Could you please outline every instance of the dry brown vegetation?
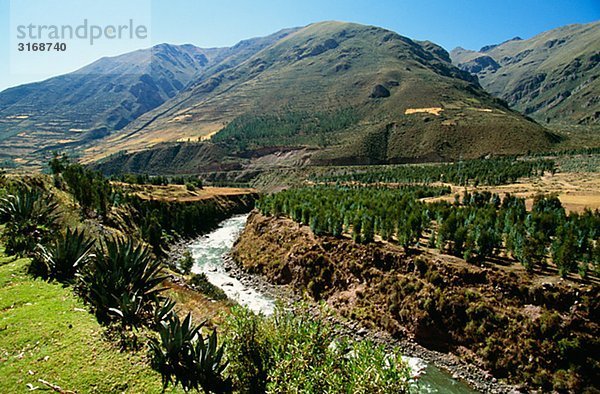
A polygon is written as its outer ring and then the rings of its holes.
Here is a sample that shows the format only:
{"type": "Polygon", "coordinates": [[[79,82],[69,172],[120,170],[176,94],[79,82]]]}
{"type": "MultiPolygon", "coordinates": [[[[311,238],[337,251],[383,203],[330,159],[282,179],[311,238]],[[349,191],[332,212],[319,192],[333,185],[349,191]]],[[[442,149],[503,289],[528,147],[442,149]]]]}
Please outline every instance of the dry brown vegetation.
{"type": "Polygon", "coordinates": [[[190,190],[184,185],[176,185],[172,184],[164,186],[150,185],[135,185],[119,182],[115,182],[115,184],[139,197],[145,200],[176,201],[177,202],[193,202],[225,196],[235,196],[253,194],[257,193],[256,189],[246,188],[214,187],[207,186],[200,189],[190,190]]]}
{"type": "Polygon", "coordinates": [[[437,116],[441,115],[440,114],[443,110],[443,108],[439,107],[431,107],[429,108],[409,108],[405,110],[405,115],[421,113],[425,113],[432,114],[437,116]]]}
{"type": "Polygon", "coordinates": [[[188,312],[192,314],[194,321],[199,322],[206,321],[209,327],[217,326],[223,322],[224,317],[229,314],[232,306],[232,302],[227,300],[223,301],[216,301],[211,299],[202,293],[192,289],[182,283],[169,280],[162,283],[167,289],[165,295],[177,302],[176,309],[180,316],[185,316],[188,312]]]}
{"type": "Polygon", "coordinates": [[[586,209],[600,209],[600,173],[580,173],[566,172],[553,175],[548,174],[542,177],[531,179],[525,179],[516,183],[497,186],[490,186],[464,187],[449,185],[452,189],[452,193],[446,196],[423,199],[423,201],[431,202],[436,201],[446,201],[453,202],[455,193],[462,194],[466,190],[470,192],[477,191],[488,191],[502,195],[508,193],[518,197],[525,198],[527,208],[530,209],[532,205],[534,196],[541,194],[556,194],[560,200],[566,211],[581,212],[586,209]]]}

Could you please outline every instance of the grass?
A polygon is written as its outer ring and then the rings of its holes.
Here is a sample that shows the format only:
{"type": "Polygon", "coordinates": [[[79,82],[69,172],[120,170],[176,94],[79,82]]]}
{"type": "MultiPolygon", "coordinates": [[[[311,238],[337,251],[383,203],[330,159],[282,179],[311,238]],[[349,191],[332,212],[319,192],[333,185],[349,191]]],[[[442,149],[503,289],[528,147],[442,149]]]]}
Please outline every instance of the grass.
{"type": "Polygon", "coordinates": [[[64,390],[71,390],[79,392],[102,393],[122,392],[127,393],[160,393],[162,389],[160,375],[149,367],[144,350],[135,353],[123,352],[104,338],[103,329],[70,289],[56,283],[48,283],[39,279],[34,279],[27,274],[28,259],[16,259],[0,254],[0,392],[7,393],[27,391],[29,383],[35,387],[46,388],[38,379],[42,379],[59,386],[64,390]]]}

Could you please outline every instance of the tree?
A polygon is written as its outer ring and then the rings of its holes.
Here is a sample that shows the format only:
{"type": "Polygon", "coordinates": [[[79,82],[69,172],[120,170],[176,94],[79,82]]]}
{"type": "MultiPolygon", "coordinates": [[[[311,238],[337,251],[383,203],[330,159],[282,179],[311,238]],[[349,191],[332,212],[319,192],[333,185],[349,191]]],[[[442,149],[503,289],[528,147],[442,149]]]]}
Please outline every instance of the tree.
{"type": "Polygon", "coordinates": [[[497,244],[493,230],[485,229],[487,228],[478,227],[475,232],[475,242],[477,247],[476,251],[480,259],[484,259],[491,255],[497,244]]]}
{"type": "Polygon", "coordinates": [[[467,228],[463,226],[459,226],[454,235],[453,243],[452,248],[452,253],[456,256],[463,256],[464,251],[464,247],[467,235],[467,228]]]}
{"type": "Polygon", "coordinates": [[[65,154],[60,155],[58,152],[54,152],[53,157],[49,162],[48,164],[52,174],[54,175],[58,175],[64,171],[64,170],[69,164],[70,163],[67,155],[65,154]]]}
{"type": "Polygon", "coordinates": [[[569,272],[573,272],[577,267],[577,258],[578,254],[576,237],[571,226],[562,226],[560,229],[552,245],[552,258],[558,269],[559,274],[563,277],[567,276],[569,272]]]}
{"type": "Polygon", "coordinates": [[[528,234],[523,235],[519,234],[517,242],[517,259],[521,262],[528,272],[532,272],[536,264],[540,264],[544,256],[545,247],[538,237],[528,234]]]}
{"type": "Polygon", "coordinates": [[[373,219],[372,217],[368,215],[364,215],[362,218],[362,230],[363,234],[362,241],[364,244],[373,242],[374,238],[374,224],[373,219]]]}
{"type": "Polygon", "coordinates": [[[361,233],[362,227],[362,222],[361,218],[357,215],[353,221],[352,226],[353,226],[352,231],[352,238],[355,243],[360,243],[362,239],[361,233]]]}

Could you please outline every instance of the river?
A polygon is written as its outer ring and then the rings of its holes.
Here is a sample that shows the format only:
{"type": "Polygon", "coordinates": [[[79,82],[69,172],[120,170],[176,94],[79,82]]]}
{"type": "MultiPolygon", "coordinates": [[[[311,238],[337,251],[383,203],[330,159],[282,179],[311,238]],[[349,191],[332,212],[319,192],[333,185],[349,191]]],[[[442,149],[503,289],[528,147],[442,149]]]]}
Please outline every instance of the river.
{"type": "MultiPolygon", "coordinates": [[[[209,281],[223,290],[228,297],[256,312],[268,315],[273,313],[275,303],[274,299],[242,284],[239,280],[228,274],[224,268],[224,257],[230,250],[245,225],[248,215],[238,215],[222,222],[217,229],[193,242],[189,247],[196,262],[192,270],[195,273],[205,272],[209,281]]],[[[418,391],[424,393],[470,394],[476,392],[463,382],[454,379],[448,374],[423,360],[413,357],[406,357],[406,361],[412,369],[420,371],[418,391]]]]}

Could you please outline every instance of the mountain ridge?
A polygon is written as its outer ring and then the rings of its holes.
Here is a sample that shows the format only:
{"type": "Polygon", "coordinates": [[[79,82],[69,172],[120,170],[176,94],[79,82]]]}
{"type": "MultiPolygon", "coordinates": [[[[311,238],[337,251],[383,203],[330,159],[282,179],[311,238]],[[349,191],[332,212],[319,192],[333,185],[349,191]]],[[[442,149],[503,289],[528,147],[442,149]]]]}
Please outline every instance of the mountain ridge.
{"type": "Polygon", "coordinates": [[[596,125],[600,123],[600,54],[600,21],[586,24],[573,24],[546,31],[526,40],[509,40],[497,45],[486,46],[479,51],[473,51],[458,47],[451,51],[452,63],[460,68],[477,76],[481,85],[493,95],[506,101],[512,107],[545,123],[558,123],[596,125]]]}
{"type": "Polygon", "coordinates": [[[281,118],[293,118],[303,111],[318,112],[317,117],[329,119],[350,108],[358,109],[355,122],[331,133],[321,133],[322,141],[314,142],[307,130],[299,130],[299,134],[270,139],[272,144],[296,146],[300,148],[321,145],[325,148],[314,156],[314,163],[373,163],[452,159],[461,156],[476,157],[492,153],[517,153],[519,149],[509,148],[502,140],[518,141],[525,134],[533,132],[540,146],[548,146],[549,141],[541,127],[521,118],[481,90],[475,77],[450,65],[450,56],[442,47],[427,41],[415,41],[383,28],[340,22],[320,22],[300,29],[254,55],[238,66],[192,84],[174,100],[142,116],[130,125],[129,133],[113,136],[97,151],[115,153],[120,150],[134,151],[158,134],[186,135],[190,140],[207,139],[231,145],[253,145],[253,149],[269,146],[240,135],[225,141],[223,136],[232,134],[230,123],[246,119],[257,124],[256,116],[272,116],[267,122],[281,122],[281,118]],[[476,123],[491,124],[494,131],[500,131],[501,118],[519,131],[491,136],[494,147],[482,147],[477,136],[482,130],[476,123]],[[426,113],[428,108],[443,106],[442,115],[426,113]],[[380,136],[386,136],[383,146],[375,146],[380,136]],[[470,148],[463,140],[469,138],[470,148]]]}
{"type": "Polygon", "coordinates": [[[28,164],[24,157],[35,156],[30,163],[48,160],[52,150],[66,151],[73,156],[78,156],[82,149],[123,128],[141,115],[159,106],[177,94],[201,75],[204,70],[220,66],[224,68],[235,66],[237,58],[243,58],[281,36],[282,31],[270,36],[247,39],[231,47],[215,48],[200,48],[190,44],[175,45],[164,43],[112,57],[104,57],[71,73],[50,78],[44,81],[12,87],[0,92],[0,146],[3,152],[0,156],[6,165],[28,164]]]}

